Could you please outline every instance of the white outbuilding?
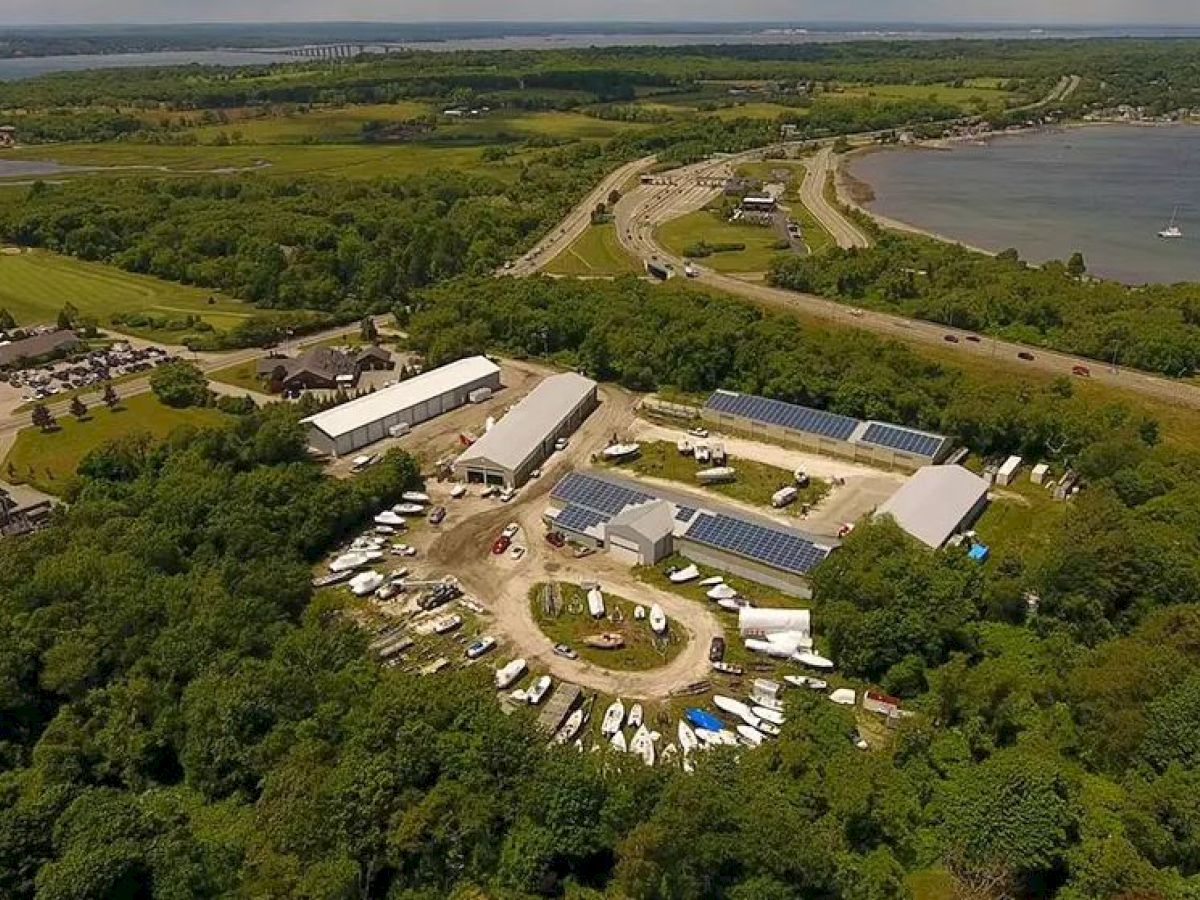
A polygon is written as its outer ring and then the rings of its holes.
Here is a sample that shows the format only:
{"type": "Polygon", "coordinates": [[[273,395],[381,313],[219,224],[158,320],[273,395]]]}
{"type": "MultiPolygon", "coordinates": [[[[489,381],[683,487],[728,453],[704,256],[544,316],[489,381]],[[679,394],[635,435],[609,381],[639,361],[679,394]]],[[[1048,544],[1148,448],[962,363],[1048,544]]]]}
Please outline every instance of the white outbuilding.
{"type": "Polygon", "coordinates": [[[469,483],[500,485],[510,488],[519,488],[554,450],[556,441],[573,433],[598,404],[597,382],[575,373],[561,373],[545,379],[454,461],[453,470],[456,477],[469,483]]]}
{"type": "Polygon", "coordinates": [[[922,467],[891,497],[878,508],[877,515],[891,515],[902,529],[918,540],[934,549],[941,547],[953,534],[969,526],[979,515],[986,505],[989,486],[986,480],[958,465],[922,467]]]}
{"type": "Polygon", "coordinates": [[[388,436],[393,429],[399,432],[468,403],[469,395],[480,388],[500,389],[500,368],[484,356],[473,356],[436,368],[396,384],[320,412],[301,421],[307,427],[309,444],[314,450],[337,456],[345,455],[388,436]]]}

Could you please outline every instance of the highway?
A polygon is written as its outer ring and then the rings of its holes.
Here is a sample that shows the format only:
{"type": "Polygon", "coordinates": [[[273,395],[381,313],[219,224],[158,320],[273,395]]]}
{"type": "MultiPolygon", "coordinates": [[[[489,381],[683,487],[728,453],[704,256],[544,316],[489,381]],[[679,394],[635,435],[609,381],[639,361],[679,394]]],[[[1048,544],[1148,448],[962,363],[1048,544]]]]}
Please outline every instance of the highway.
{"type": "Polygon", "coordinates": [[[869,247],[869,239],[859,228],[828,201],[825,194],[825,187],[836,166],[831,147],[825,146],[804,161],[806,167],[805,174],[800,190],[801,201],[833,239],[840,248],[869,247]]]}

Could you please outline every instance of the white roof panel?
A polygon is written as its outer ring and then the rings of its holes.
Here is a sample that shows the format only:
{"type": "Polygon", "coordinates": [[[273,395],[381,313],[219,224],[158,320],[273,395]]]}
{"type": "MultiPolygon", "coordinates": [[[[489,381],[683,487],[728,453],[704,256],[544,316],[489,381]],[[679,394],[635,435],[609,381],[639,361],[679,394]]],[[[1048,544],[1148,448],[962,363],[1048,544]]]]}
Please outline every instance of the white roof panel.
{"type": "Polygon", "coordinates": [[[489,462],[513,472],[532,455],[541,444],[596,387],[596,382],[575,373],[563,373],[547,377],[491,428],[457,458],[455,465],[478,460],[489,462]]]}
{"type": "Polygon", "coordinates": [[[301,421],[313,425],[332,438],[346,434],[358,428],[464,387],[476,381],[499,373],[499,367],[483,356],[473,356],[439,367],[375,392],[339,405],[311,416],[301,421]]]}
{"type": "Polygon", "coordinates": [[[941,547],[960,526],[976,505],[988,493],[988,484],[984,479],[957,465],[922,467],[890,498],[879,507],[878,514],[890,514],[905,531],[932,548],[941,547]]]}

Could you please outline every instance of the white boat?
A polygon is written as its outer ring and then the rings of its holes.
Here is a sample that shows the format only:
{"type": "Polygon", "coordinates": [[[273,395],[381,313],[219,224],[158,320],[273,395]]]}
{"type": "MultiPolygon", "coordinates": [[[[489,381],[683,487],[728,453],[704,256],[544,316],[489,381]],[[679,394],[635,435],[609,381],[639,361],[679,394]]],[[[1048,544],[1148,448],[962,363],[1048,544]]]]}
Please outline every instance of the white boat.
{"type": "Polygon", "coordinates": [[[374,517],[375,524],[381,526],[394,526],[406,524],[404,518],[391,510],[385,510],[374,517]]]}
{"type": "Polygon", "coordinates": [[[365,553],[354,552],[341,555],[332,561],[328,567],[331,572],[337,574],[337,573],[348,572],[366,565],[371,561],[365,553]]]}
{"type": "Polygon", "coordinates": [[[624,733],[619,730],[613,734],[610,740],[611,746],[616,750],[622,752],[627,752],[628,748],[624,733]]]}
{"type": "Polygon", "coordinates": [[[664,634],[667,629],[667,619],[660,605],[654,604],[650,610],[649,620],[651,629],[658,634],[664,634]]]}
{"type": "Polygon", "coordinates": [[[497,669],[495,673],[495,684],[497,689],[504,690],[510,686],[523,675],[527,668],[526,660],[522,658],[518,658],[513,660],[504,666],[497,669]]]}
{"type": "Polygon", "coordinates": [[[714,585],[706,594],[709,599],[717,601],[723,600],[732,599],[738,596],[738,592],[729,585],[722,582],[714,585]]]}
{"type": "Polygon", "coordinates": [[[629,743],[629,752],[639,755],[646,766],[654,766],[656,754],[651,734],[644,725],[638,729],[629,743]]]}
{"type": "Polygon", "coordinates": [[[677,728],[677,736],[679,745],[682,751],[685,755],[699,748],[699,740],[694,730],[685,721],[679,720],[677,728]]]}
{"type": "Polygon", "coordinates": [[[462,617],[457,614],[452,614],[438,619],[432,623],[432,631],[436,634],[442,635],[446,634],[462,625],[463,621],[462,617]]]}
{"type": "Polygon", "coordinates": [[[699,569],[693,564],[689,565],[670,574],[668,577],[671,582],[678,584],[685,583],[699,577],[699,569]]]}
{"type": "Polygon", "coordinates": [[[856,693],[853,689],[845,688],[841,688],[833,691],[829,696],[829,699],[836,704],[847,706],[854,706],[856,702],[856,693]]]}
{"type": "Polygon", "coordinates": [[[719,607],[730,612],[738,612],[742,609],[747,608],[751,608],[751,603],[743,598],[725,598],[717,601],[719,607]]]}
{"type": "Polygon", "coordinates": [[[700,747],[706,748],[720,745],[724,742],[718,736],[717,732],[698,727],[694,731],[700,747]]]}
{"type": "Polygon", "coordinates": [[[783,725],[785,720],[783,715],[780,711],[759,705],[751,706],[751,712],[760,720],[779,726],[783,725]]]}
{"type": "Polygon", "coordinates": [[[773,494],[771,500],[771,505],[775,508],[782,508],[794,502],[798,496],[798,490],[795,486],[789,485],[780,489],[773,494]]]}
{"type": "Polygon", "coordinates": [[[761,745],[765,739],[763,734],[755,728],[745,724],[737,725],[737,733],[748,746],[757,747],[761,745]]]}
{"type": "Polygon", "coordinates": [[[643,706],[639,703],[635,703],[631,708],[627,719],[627,723],[630,728],[638,728],[642,726],[644,713],[643,706]]]}
{"type": "Polygon", "coordinates": [[[746,649],[752,652],[761,653],[775,658],[786,659],[792,658],[796,652],[795,648],[767,640],[752,638],[748,638],[743,642],[746,649]]]}
{"type": "Polygon", "coordinates": [[[605,614],[605,606],[602,592],[597,588],[592,588],[587,593],[587,598],[589,613],[593,618],[602,618],[605,614]]]}
{"type": "Polygon", "coordinates": [[[634,613],[634,620],[640,621],[646,618],[646,608],[640,604],[635,606],[634,613]]]}
{"type": "Polygon", "coordinates": [[[625,709],[623,703],[618,699],[608,706],[602,721],[601,734],[605,736],[610,736],[620,731],[625,719],[625,709]]]}
{"type": "Polygon", "coordinates": [[[734,732],[727,729],[723,729],[715,733],[718,742],[726,746],[736,746],[738,742],[736,734],[734,732]]]}
{"type": "Polygon", "coordinates": [[[725,483],[734,481],[736,477],[736,469],[726,466],[718,466],[712,468],[701,470],[696,473],[696,479],[702,484],[707,485],[725,483]]]}
{"type": "Polygon", "coordinates": [[[392,512],[398,515],[403,516],[420,515],[424,513],[424,508],[421,504],[406,502],[394,505],[392,508],[392,512]]]}
{"type": "Polygon", "coordinates": [[[718,576],[711,576],[701,580],[697,583],[701,586],[709,587],[722,584],[724,580],[723,576],[716,575],[718,576]]]}
{"type": "Polygon", "coordinates": [[[719,709],[742,720],[746,725],[755,726],[759,720],[753,713],[748,705],[735,699],[720,695],[716,695],[713,699],[714,705],[719,709]]]}
{"type": "Polygon", "coordinates": [[[809,476],[804,469],[796,469],[793,473],[793,477],[796,485],[801,488],[802,488],[808,485],[810,480],[809,476]]]}
{"type": "Polygon", "coordinates": [[[384,576],[372,570],[358,574],[348,582],[348,587],[355,596],[362,597],[372,593],[383,584],[384,576]]]}
{"type": "Polygon", "coordinates": [[[691,455],[693,452],[693,447],[690,441],[685,438],[681,438],[676,443],[678,452],[682,455],[691,455]]]}
{"type": "Polygon", "coordinates": [[[737,677],[743,675],[744,671],[741,666],[721,661],[715,661],[711,663],[711,668],[715,671],[723,674],[737,677]]]}
{"type": "Polygon", "coordinates": [[[781,732],[779,726],[766,721],[761,721],[757,729],[769,737],[778,737],[781,732]]]}
{"type": "Polygon", "coordinates": [[[612,460],[620,460],[632,458],[638,454],[640,450],[640,444],[636,443],[617,443],[607,447],[602,451],[602,455],[605,459],[612,460]]]}
{"type": "Polygon", "coordinates": [[[567,719],[558,733],[555,739],[558,744],[565,744],[572,740],[582,727],[584,714],[582,709],[576,709],[567,719]]]}
{"type": "Polygon", "coordinates": [[[548,675],[544,675],[536,679],[533,685],[527,689],[526,694],[527,702],[532,705],[537,705],[545,698],[549,691],[552,683],[552,678],[548,675]]]}
{"type": "Polygon", "coordinates": [[[828,670],[834,668],[834,662],[811,651],[797,651],[794,656],[795,661],[812,668],[828,670]]]}
{"type": "Polygon", "coordinates": [[[523,689],[519,688],[510,692],[510,697],[514,702],[522,704],[527,703],[527,692],[523,689]]]}
{"type": "Polygon", "coordinates": [[[823,680],[806,676],[784,675],[783,680],[789,684],[796,687],[801,687],[822,691],[828,688],[828,683],[823,680]]]}
{"type": "Polygon", "coordinates": [[[464,653],[468,659],[475,660],[492,650],[496,645],[496,639],[489,635],[484,635],[469,645],[464,653]]]}
{"type": "Polygon", "coordinates": [[[1178,211],[1178,207],[1176,207],[1173,212],[1169,225],[1158,233],[1159,237],[1165,239],[1178,239],[1183,237],[1182,230],[1177,226],[1176,222],[1178,211]]]}
{"type": "Polygon", "coordinates": [[[417,504],[428,504],[430,501],[430,496],[422,492],[414,491],[406,491],[401,494],[401,499],[407,502],[417,504]]]}
{"type": "Polygon", "coordinates": [[[697,444],[694,448],[693,453],[694,457],[698,463],[707,464],[711,458],[711,454],[707,445],[703,444],[697,444]]]}
{"type": "Polygon", "coordinates": [[[450,497],[453,499],[461,499],[467,495],[467,487],[464,485],[456,485],[450,492],[450,497]]]}

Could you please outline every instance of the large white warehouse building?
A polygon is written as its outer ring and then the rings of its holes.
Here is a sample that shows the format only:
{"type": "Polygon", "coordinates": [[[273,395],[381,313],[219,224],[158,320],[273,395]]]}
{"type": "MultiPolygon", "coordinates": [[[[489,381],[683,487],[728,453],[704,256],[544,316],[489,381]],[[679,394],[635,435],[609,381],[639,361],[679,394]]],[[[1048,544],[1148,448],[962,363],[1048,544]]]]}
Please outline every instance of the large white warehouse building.
{"type": "Polygon", "coordinates": [[[597,405],[597,383],[576,373],[563,373],[547,377],[489,430],[457,458],[452,467],[456,477],[471,483],[483,483],[516,488],[525,483],[531,474],[553,451],[557,439],[571,435],[597,405]]]}
{"type": "Polygon", "coordinates": [[[500,388],[500,368],[482,355],[454,362],[308,417],[301,423],[307,426],[309,447],[333,455],[344,455],[389,436],[389,430],[398,425],[414,426],[465,404],[470,393],[479,388],[500,388]]]}
{"type": "Polygon", "coordinates": [[[983,510],[987,503],[989,485],[985,480],[959,465],[943,465],[922,467],[893,495],[878,508],[877,515],[891,515],[900,527],[921,542],[934,549],[942,547],[952,535],[970,526],[983,510]]]}

